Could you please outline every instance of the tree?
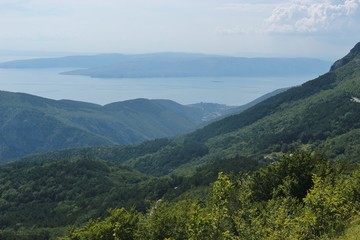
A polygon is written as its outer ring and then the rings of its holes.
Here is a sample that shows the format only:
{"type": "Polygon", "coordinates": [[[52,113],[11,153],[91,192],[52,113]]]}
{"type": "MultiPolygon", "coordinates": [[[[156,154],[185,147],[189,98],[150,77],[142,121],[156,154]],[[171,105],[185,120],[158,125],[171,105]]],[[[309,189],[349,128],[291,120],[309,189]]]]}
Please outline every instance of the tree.
{"type": "Polygon", "coordinates": [[[71,229],[69,236],[59,239],[66,240],[107,240],[112,239],[127,240],[131,240],[136,239],[135,235],[138,223],[141,217],[141,214],[133,209],[128,211],[123,208],[113,209],[109,210],[110,215],[103,220],[98,219],[96,220],[91,220],[84,226],[80,228],[76,229],[71,229]]]}

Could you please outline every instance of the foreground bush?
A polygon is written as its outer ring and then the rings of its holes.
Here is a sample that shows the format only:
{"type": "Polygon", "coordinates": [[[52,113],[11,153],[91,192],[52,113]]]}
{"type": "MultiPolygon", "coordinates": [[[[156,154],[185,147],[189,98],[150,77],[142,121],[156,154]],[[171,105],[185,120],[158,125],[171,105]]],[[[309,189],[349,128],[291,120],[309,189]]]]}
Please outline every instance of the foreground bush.
{"type": "Polygon", "coordinates": [[[62,239],[149,239],[191,239],[195,240],[222,239],[302,239],[306,240],[332,237],[337,235],[345,229],[347,223],[359,207],[360,166],[351,171],[346,166],[332,165],[323,156],[297,152],[293,154],[285,156],[277,162],[250,175],[246,174],[230,177],[222,173],[219,174],[217,181],[213,183],[211,192],[206,199],[193,200],[170,203],[158,200],[145,215],[134,210],[116,209],[110,211],[110,216],[102,220],[95,220],[80,228],[71,230],[69,235],[62,239]]]}

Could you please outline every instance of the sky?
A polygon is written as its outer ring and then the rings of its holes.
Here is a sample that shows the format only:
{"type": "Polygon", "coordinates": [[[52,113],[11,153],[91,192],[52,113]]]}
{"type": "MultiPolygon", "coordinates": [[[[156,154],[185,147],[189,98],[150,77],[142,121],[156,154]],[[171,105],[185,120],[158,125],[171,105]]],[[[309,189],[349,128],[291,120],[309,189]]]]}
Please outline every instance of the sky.
{"type": "Polygon", "coordinates": [[[0,0],[0,50],[79,53],[106,53],[110,52],[127,53],[171,52],[188,52],[220,54],[249,57],[314,57],[326,60],[335,60],[345,55],[360,39],[360,0],[292,0],[288,1],[276,0],[123,0],[0,0]]]}

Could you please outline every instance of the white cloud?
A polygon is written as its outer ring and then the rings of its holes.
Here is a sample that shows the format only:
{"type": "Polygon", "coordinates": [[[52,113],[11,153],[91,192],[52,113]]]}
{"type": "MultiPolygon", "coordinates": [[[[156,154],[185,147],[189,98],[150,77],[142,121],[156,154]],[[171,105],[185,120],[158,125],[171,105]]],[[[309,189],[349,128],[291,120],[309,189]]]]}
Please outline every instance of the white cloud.
{"type": "Polygon", "coordinates": [[[297,0],[290,3],[282,4],[275,8],[272,13],[271,16],[266,19],[262,28],[264,32],[273,33],[318,33],[341,30],[348,27],[349,23],[354,22],[354,17],[359,10],[360,0],[346,0],[341,3],[334,3],[334,1],[325,0],[321,1],[307,0],[297,0]]]}
{"type": "Polygon", "coordinates": [[[277,5],[276,3],[273,3],[269,2],[234,3],[227,3],[223,4],[217,9],[220,14],[228,17],[229,21],[224,22],[226,25],[216,27],[216,33],[222,35],[238,35],[236,34],[247,35],[256,34],[261,32],[261,25],[263,21],[271,12],[277,5]],[[229,25],[229,23],[234,24],[236,25],[229,25]]]}
{"type": "Polygon", "coordinates": [[[344,32],[349,30],[356,31],[360,30],[357,25],[360,19],[355,19],[360,17],[360,0],[293,0],[289,2],[265,3],[244,3],[226,4],[222,6],[221,10],[231,11],[235,11],[241,14],[251,13],[259,18],[262,17],[262,22],[254,23],[248,22],[231,26],[227,26],[217,27],[216,32],[222,35],[249,34],[284,34],[289,33],[306,34],[344,32]]]}
{"type": "Polygon", "coordinates": [[[331,41],[331,50],[335,49],[335,44],[346,49],[360,38],[360,29],[357,25],[360,21],[360,0],[214,0],[68,0],[0,0],[0,44],[2,49],[37,49],[49,51],[120,52],[188,51],[216,53],[251,52],[271,52],[300,51],[301,54],[305,54],[303,49],[299,50],[299,44],[307,45],[310,54],[315,54],[317,49],[323,48],[326,43],[331,41]],[[315,34],[324,32],[329,34],[315,34]],[[344,44],[345,39],[349,45],[344,44]],[[343,28],[343,32],[338,31],[343,28]],[[297,33],[301,34],[300,38],[297,33]]]}

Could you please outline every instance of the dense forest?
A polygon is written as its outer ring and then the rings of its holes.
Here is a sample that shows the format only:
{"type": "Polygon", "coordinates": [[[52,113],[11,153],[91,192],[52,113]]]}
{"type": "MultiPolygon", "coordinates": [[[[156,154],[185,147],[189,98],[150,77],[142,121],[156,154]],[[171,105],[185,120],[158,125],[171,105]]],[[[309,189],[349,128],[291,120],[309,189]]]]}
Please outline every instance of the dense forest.
{"type": "Polygon", "coordinates": [[[133,208],[128,209],[118,208],[109,210],[109,215],[105,218],[92,220],[82,227],[71,229],[69,235],[61,239],[170,239],[307,239],[328,239],[339,235],[360,209],[360,166],[343,163],[332,164],[321,155],[298,152],[286,155],[275,163],[252,173],[236,174],[225,174],[220,172],[217,179],[211,186],[210,192],[203,198],[188,198],[175,202],[158,199],[146,213],[140,212],[133,208]]]}
{"type": "Polygon", "coordinates": [[[360,121],[360,42],[345,57],[334,64],[329,72],[315,79],[269,98],[242,112],[212,123],[189,134],[173,139],[159,139],[132,145],[115,145],[65,149],[44,154],[31,155],[0,167],[0,239],[195,239],[339,239],[359,233],[360,187],[360,121]]]}
{"type": "Polygon", "coordinates": [[[111,162],[88,158],[25,164],[21,163],[9,164],[2,168],[0,178],[8,184],[2,187],[1,210],[0,220],[2,227],[0,234],[1,239],[52,239],[65,234],[61,239],[319,239],[334,238],[341,234],[357,216],[360,206],[360,168],[358,164],[345,161],[331,162],[323,154],[297,151],[283,155],[279,160],[266,166],[251,158],[241,157],[220,161],[198,168],[192,177],[169,176],[163,177],[151,177],[111,162]]]}

